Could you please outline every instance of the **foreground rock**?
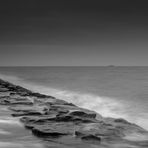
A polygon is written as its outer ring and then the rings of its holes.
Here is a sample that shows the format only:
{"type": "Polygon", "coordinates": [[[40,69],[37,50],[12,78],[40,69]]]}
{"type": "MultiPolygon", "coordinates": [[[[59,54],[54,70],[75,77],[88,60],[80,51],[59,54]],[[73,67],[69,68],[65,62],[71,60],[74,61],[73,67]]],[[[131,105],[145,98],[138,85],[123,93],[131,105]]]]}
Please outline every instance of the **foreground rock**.
{"type": "Polygon", "coordinates": [[[123,119],[105,118],[96,112],[81,108],[78,107],[71,103],[61,100],[54,98],[54,97],[32,92],[19,86],[16,86],[10,83],[0,80],[0,105],[4,105],[8,107],[12,112],[12,117],[19,117],[21,122],[23,123],[26,128],[31,130],[34,135],[40,138],[50,147],[59,148],[57,147],[66,148],[84,148],[82,147],[91,148],[144,148],[148,147],[148,132],[142,128],[123,119]]]}

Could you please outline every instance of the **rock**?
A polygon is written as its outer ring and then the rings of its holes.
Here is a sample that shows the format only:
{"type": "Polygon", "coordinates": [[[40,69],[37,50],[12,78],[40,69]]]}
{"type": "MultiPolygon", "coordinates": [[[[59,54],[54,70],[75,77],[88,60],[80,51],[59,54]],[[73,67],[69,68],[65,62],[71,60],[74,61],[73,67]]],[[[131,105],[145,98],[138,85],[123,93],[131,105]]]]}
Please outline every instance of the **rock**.
{"type": "Polygon", "coordinates": [[[43,94],[31,92],[29,92],[28,95],[31,96],[37,97],[40,98],[49,98],[56,99],[54,97],[45,95],[43,94]]]}
{"type": "Polygon", "coordinates": [[[38,124],[36,125],[41,124],[45,124],[49,122],[49,121],[52,122],[50,121],[54,122],[54,120],[56,117],[56,115],[54,114],[50,114],[52,115],[48,115],[34,116],[27,116],[23,117],[20,119],[23,123],[28,124],[38,124]]]}
{"type": "Polygon", "coordinates": [[[139,126],[135,124],[133,124],[129,122],[124,119],[116,119],[110,118],[106,120],[106,118],[104,121],[106,125],[105,124],[105,128],[107,124],[112,125],[112,127],[113,127],[123,133],[123,135],[126,135],[130,133],[144,132],[145,130],[139,126]]]}
{"type": "Polygon", "coordinates": [[[81,109],[76,106],[73,106],[66,104],[67,105],[63,104],[51,104],[51,109],[54,110],[60,109],[61,110],[66,110],[64,109],[71,111],[75,110],[79,110],[81,109]]]}
{"type": "Polygon", "coordinates": [[[62,122],[60,121],[64,122],[62,121],[67,122],[71,122],[84,123],[89,123],[96,122],[96,120],[95,119],[83,117],[70,115],[66,114],[67,115],[63,114],[61,115],[57,115],[55,119],[54,120],[58,122],[62,122]]]}
{"type": "Polygon", "coordinates": [[[97,122],[99,123],[89,123],[81,124],[79,128],[76,132],[75,134],[78,136],[87,135],[92,135],[90,134],[100,136],[105,138],[108,137],[123,137],[124,135],[124,133],[120,130],[117,128],[113,126],[107,126],[103,123],[101,122],[97,122]]]}
{"type": "Polygon", "coordinates": [[[85,135],[87,136],[82,136],[81,138],[82,140],[93,141],[97,141],[101,142],[101,138],[93,135],[85,135]]]}
{"type": "Polygon", "coordinates": [[[24,93],[28,93],[26,94],[31,93],[31,91],[22,87],[13,85],[12,84],[8,84],[7,89],[8,87],[9,91],[15,92],[20,94],[21,96],[21,92],[23,94],[24,93]]]}
{"type": "Polygon", "coordinates": [[[29,100],[26,98],[22,99],[18,98],[12,98],[8,96],[6,97],[1,97],[0,102],[1,105],[33,105],[33,103],[29,100]]]}
{"type": "Polygon", "coordinates": [[[4,87],[0,87],[0,92],[8,92],[10,90],[4,87]]]}
{"type": "Polygon", "coordinates": [[[18,94],[14,92],[10,92],[10,95],[14,96],[14,95],[18,94]]]}
{"type": "Polygon", "coordinates": [[[67,135],[72,135],[74,131],[74,127],[73,123],[67,123],[63,122],[61,123],[49,123],[46,125],[47,124],[37,126],[32,129],[32,133],[40,137],[48,136],[53,137],[55,137],[67,135]]]}
{"type": "Polygon", "coordinates": [[[44,130],[42,130],[35,128],[36,129],[32,129],[32,133],[37,136],[42,137],[48,136],[53,137],[58,137],[59,136],[66,135],[66,134],[54,131],[49,130],[48,128],[44,130]]]}
{"type": "Polygon", "coordinates": [[[120,118],[116,119],[114,119],[114,122],[126,124],[132,124],[130,123],[124,119],[120,118]]]}
{"type": "Polygon", "coordinates": [[[44,115],[45,114],[47,110],[46,106],[38,106],[36,105],[32,106],[28,106],[24,105],[26,106],[21,105],[17,106],[18,105],[9,107],[10,111],[11,110],[15,112],[11,115],[16,117],[17,116],[37,116],[44,115]]]}
{"type": "Polygon", "coordinates": [[[18,105],[9,107],[10,110],[17,112],[22,112],[26,113],[33,112],[41,112],[39,113],[44,114],[45,113],[47,108],[45,107],[47,106],[27,106],[21,105],[17,106],[18,105]]]}
{"type": "Polygon", "coordinates": [[[94,142],[94,141],[101,142],[101,137],[98,137],[98,136],[87,133],[83,133],[78,131],[75,131],[75,133],[76,137],[80,137],[82,140],[94,142]]]}
{"type": "Polygon", "coordinates": [[[32,111],[28,112],[25,112],[13,113],[12,114],[13,117],[26,116],[37,116],[42,115],[40,112],[32,111]]]}
{"type": "Polygon", "coordinates": [[[69,113],[69,115],[74,116],[84,117],[89,118],[95,118],[96,117],[96,113],[91,111],[85,111],[77,110],[75,111],[71,111],[73,112],[69,113]]]}

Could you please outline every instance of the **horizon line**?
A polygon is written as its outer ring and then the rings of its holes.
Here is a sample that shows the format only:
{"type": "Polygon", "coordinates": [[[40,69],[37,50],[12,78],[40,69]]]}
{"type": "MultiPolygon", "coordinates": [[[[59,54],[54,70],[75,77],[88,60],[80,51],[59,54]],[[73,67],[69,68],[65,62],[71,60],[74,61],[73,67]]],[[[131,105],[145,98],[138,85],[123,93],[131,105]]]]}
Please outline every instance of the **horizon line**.
{"type": "Polygon", "coordinates": [[[69,66],[71,65],[67,66],[69,65],[54,65],[56,66],[52,65],[9,65],[3,66],[5,65],[0,65],[0,67],[148,67],[148,65],[95,65],[97,66],[93,65],[87,65],[89,66],[85,65],[80,65],[82,66],[75,65],[69,66]]]}

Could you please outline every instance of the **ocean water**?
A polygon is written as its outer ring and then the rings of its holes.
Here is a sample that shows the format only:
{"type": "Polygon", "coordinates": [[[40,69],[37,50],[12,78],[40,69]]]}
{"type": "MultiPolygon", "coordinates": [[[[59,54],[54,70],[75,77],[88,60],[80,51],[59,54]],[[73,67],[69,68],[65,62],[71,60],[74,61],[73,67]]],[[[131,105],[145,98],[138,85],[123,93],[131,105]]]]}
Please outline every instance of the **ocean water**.
{"type": "Polygon", "coordinates": [[[60,99],[63,99],[69,102],[71,102],[81,107],[87,108],[95,111],[106,117],[123,118],[127,119],[129,121],[137,124],[148,130],[148,67],[117,67],[110,66],[106,67],[0,67],[0,78],[22,86],[32,90],[38,92],[54,96],[60,99]]]}

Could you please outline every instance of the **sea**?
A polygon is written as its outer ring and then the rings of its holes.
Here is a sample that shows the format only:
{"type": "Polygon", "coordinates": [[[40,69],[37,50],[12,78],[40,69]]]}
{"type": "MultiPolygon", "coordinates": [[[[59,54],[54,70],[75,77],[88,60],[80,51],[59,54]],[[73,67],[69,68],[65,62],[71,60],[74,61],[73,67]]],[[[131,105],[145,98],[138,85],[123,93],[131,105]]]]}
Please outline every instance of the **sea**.
{"type": "Polygon", "coordinates": [[[101,66],[99,67],[0,67],[0,79],[2,79],[18,85],[20,85],[33,91],[53,96],[67,101],[75,104],[81,107],[96,111],[104,117],[123,118],[144,128],[148,130],[148,67],[130,67],[122,66],[124,67],[116,66],[101,66]]]}

